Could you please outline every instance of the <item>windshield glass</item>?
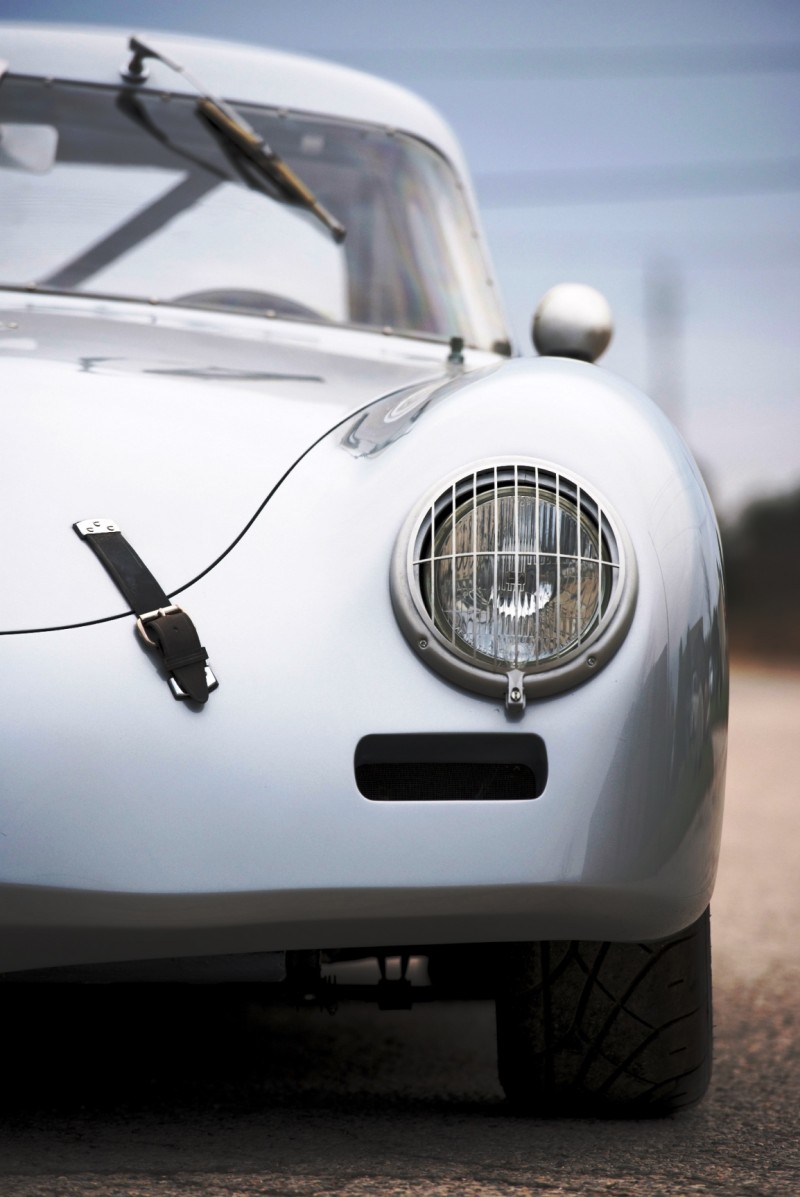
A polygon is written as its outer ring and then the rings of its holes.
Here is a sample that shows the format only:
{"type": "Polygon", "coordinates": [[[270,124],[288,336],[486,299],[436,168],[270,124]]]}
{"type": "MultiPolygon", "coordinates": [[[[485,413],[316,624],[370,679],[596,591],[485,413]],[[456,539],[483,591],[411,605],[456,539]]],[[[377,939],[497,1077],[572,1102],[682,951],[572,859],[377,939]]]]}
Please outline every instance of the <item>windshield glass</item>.
{"type": "Polygon", "coordinates": [[[408,135],[383,129],[237,104],[242,115],[348,229],[341,245],[311,213],[288,201],[232,145],[225,143],[198,111],[195,98],[11,78],[0,85],[0,186],[3,215],[0,237],[0,280],[3,284],[252,311],[447,339],[457,335],[475,347],[505,351],[506,334],[462,192],[450,165],[428,145],[408,135]]]}

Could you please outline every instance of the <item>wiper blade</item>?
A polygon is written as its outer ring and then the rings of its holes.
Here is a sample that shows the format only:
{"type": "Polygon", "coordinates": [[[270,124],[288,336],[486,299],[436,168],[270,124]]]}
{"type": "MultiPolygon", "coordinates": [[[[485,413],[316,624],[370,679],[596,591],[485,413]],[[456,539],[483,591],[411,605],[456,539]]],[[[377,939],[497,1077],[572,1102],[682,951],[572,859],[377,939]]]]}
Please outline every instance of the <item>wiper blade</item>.
{"type": "Polygon", "coordinates": [[[136,83],[143,82],[147,76],[144,59],[154,58],[184,78],[199,94],[198,109],[228,142],[241,151],[287,197],[313,213],[330,232],[337,243],[341,243],[346,235],[346,229],[322,204],[311,190],[287,164],[230,104],[213,96],[184,67],[131,35],[128,45],[132,53],[131,60],[121,72],[128,82],[136,83]]]}

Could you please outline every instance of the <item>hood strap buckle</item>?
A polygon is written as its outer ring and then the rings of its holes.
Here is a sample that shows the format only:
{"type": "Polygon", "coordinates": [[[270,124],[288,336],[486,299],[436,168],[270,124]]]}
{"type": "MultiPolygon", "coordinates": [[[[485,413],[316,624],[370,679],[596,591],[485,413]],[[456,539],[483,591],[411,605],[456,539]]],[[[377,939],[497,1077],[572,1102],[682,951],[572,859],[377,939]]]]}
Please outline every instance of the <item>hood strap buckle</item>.
{"type": "Polygon", "coordinates": [[[162,663],[169,675],[169,683],[174,697],[204,704],[210,692],[218,686],[217,680],[207,663],[208,655],[189,616],[181,607],[174,604],[124,536],[116,522],[107,519],[82,520],[73,525],[76,532],[91,546],[119,590],[137,616],[136,627],[145,644],[158,652],[162,663]]]}

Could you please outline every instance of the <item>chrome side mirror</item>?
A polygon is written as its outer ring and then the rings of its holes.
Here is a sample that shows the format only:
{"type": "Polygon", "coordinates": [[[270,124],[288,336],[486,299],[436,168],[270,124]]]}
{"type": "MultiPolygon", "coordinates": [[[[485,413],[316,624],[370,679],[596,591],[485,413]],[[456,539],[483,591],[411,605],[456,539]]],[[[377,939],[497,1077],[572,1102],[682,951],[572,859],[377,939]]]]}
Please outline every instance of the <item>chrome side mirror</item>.
{"type": "Polygon", "coordinates": [[[576,283],[564,283],[554,287],[545,294],[537,306],[532,322],[532,337],[535,348],[542,356],[560,356],[592,362],[598,359],[608,346],[613,332],[613,319],[610,306],[602,294],[590,286],[576,283]]]}

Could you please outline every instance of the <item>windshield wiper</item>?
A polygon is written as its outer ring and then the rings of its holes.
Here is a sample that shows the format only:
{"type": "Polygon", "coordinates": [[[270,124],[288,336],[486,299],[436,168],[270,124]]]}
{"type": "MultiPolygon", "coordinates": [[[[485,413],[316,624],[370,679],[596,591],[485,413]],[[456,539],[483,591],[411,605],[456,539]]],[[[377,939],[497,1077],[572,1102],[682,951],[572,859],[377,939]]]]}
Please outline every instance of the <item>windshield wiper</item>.
{"type": "Polygon", "coordinates": [[[313,213],[328,229],[337,243],[343,242],[347,230],[321,203],[311,190],[284,161],[231,105],[212,96],[184,67],[131,35],[128,44],[133,56],[122,73],[127,82],[140,83],[148,77],[144,59],[154,58],[184,78],[199,94],[198,109],[228,143],[240,150],[287,197],[313,213]]]}

